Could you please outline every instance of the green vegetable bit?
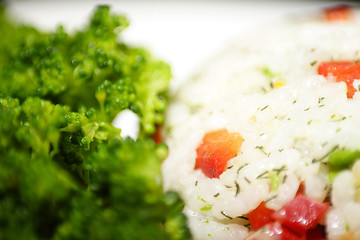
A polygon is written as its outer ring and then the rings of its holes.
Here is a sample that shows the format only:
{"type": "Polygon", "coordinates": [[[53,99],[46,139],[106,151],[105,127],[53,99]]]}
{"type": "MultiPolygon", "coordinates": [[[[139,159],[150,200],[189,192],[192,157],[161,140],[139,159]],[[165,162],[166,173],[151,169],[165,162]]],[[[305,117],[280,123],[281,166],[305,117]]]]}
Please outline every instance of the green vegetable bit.
{"type": "Polygon", "coordinates": [[[344,149],[340,149],[336,150],[331,153],[330,154],[328,158],[328,163],[330,170],[328,176],[329,182],[333,182],[334,178],[342,171],[340,170],[349,169],[354,162],[359,159],[360,159],[360,151],[358,150],[353,150],[345,148],[344,149]]]}
{"type": "Polygon", "coordinates": [[[55,32],[45,33],[31,26],[17,24],[9,18],[0,2],[0,85],[0,239],[80,239],[123,239],[172,240],[191,239],[183,209],[183,203],[177,194],[172,192],[163,193],[160,166],[167,153],[167,147],[151,140],[157,124],[163,124],[167,98],[167,90],[171,74],[169,65],[155,59],[145,50],[131,47],[119,41],[118,34],[128,26],[128,21],[124,16],[112,14],[108,6],[100,6],[96,8],[88,26],[70,35],[60,25],[55,32]],[[115,116],[124,109],[130,109],[139,116],[141,123],[140,135],[136,141],[129,138],[123,139],[120,135],[121,130],[111,125],[115,116]]]}
{"type": "Polygon", "coordinates": [[[330,167],[335,168],[346,168],[348,167],[358,159],[360,159],[360,152],[359,150],[355,150],[345,149],[347,148],[344,149],[336,150],[329,155],[329,158],[328,163],[330,167]]]}

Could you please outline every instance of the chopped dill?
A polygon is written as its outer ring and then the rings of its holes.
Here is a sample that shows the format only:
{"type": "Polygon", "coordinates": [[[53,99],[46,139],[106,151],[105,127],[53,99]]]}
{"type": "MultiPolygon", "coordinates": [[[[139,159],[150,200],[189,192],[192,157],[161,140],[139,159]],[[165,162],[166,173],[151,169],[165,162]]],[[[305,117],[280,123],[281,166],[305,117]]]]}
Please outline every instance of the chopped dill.
{"type": "Polygon", "coordinates": [[[276,198],[278,195],[276,195],[278,194],[274,195],[263,202],[265,202],[266,203],[276,198]]]}
{"type": "Polygon", "coordinates": [[[286,166],[284,165],[279,168],[275,168],[272,170],[278,174],[283,171],[286,170],[286,166]]]}
{"type": "Polygon", "coordinates": [[[225,213],[224,211],[221,211],[221,214],[227,218],[231,220],[233,220],[233,218],[225,213]]]}
{"type": "Polygon", "coordinates": [[[237,197],[240,192],[240,185],[235,181],[236,192],[235,193],[235,197],[237,197]]]}
{"type": "Polygon", "coordinates": [[[266,170],[266,171],[257,176],[256,179],[259,179],[266,175],[268,172],[268,170],[266,170]]]}
{"type": "Polygon", "coordinates": [[[261,111],[265,110],[269,105],[267,105],[261,109],[259,110],[261,111]]]}
{"type": "Polygon", "coordinates": [[[286,181],[288,176],[286,173],[283,177],[283,185],[286,181]]]}
{"type": "Polygon", "coordinates": [[[267,151],[266,153],[263,146],[256,146],[255,148],[260,150],[261,151],[266,155],[268,155],[267,151]]]}
{"type": "Polygon", "coordinates": [[[238,174],[243,168],[244,168],[250,164],[248,163],[243,164],[242,167],[241,165],[237,171],[238,174]]]}
{"type": "Polygon", "coordinates": [[[334,147],[323,156],[318,159],[313,159],[312,162],[313,163],[321,162],[328,157],[331,153],[339,148],[339,146],[337,145],[334,147]]]}
{"type": "Polygon", "coordinates": [[[251,181],[246,177],[244,177],[244,180],[249,184],[251,184],[251,181]]]}
{"type": "Polygon", "coordinates": [[[317,60],[316,60],[312,62],[311,61],[310,65],[313,66],[317,63],[317,60]]]}
{"type": "Polygon", "coordinates": [[[196,198],[201,201],[206,203],[206,201],[202,198],[199,196],[196,198]]]}

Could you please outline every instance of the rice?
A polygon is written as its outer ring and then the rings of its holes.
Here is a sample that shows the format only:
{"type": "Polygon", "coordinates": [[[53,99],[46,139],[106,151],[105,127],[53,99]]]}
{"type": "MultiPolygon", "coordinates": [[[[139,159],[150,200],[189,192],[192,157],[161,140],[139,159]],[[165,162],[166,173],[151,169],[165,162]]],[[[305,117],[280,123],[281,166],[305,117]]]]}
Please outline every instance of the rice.
{"type": "MultiPolygon", "coordinates": [[[[244,239],[254,232],[249,225],[247,214],[258,207],[261,202],[265,202],[268,208],[277,211],[296,197],[301,184],[304,188],[304,196],[320,202],[327,201],[331,203],[320,223],[325,226],[328,239],[360,239],[360,191],[357,187],[360,182],[360,160],[337,174],[332,183],[329,179],[328,155],[336,149],[360,150],[360,133],[357,129],[360,124],[360,93],[356,92],[352,98],[347,98],[347,85],[343,82],[336,82],[333,76],[324,76],[318,73],[320,63],[332,61],[360,61],[360,22],[358,9],[352,9],[352,20],[329,23],[317,15],[304,19],[293,19],[251,37],[239,39],[207,65],[200,74],[187,82],[179,89],[168,110],[166,126],[168,130],[166,142],[169,146],[169,155],[162,166],[165,190],[174,190],[180,193],[185,202],[184,212],[188,217],[194,240],[217,239],[235,240],[244,239]],[[224,128],[231,132],[239,133],[244,140],[236,156],[228,161],[226,170],[217,178],[209,178],[199,169],[194,168],[197,156],[196,151],[206,133],[224,128]],[[274,180],[270,174],[274,172],[278,186],[272,187],[274,180]]],[[[354,80],[354,87],[358,87],[358,81],[354,80]]]]}

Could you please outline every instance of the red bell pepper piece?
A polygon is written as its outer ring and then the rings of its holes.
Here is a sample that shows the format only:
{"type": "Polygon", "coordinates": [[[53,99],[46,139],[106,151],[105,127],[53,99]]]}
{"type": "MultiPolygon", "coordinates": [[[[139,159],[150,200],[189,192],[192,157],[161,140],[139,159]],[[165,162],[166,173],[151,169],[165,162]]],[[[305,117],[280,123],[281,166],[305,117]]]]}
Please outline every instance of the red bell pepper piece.
{"type": "Polygon", "coordinates": [[[355,79],[360,79],[360,63],[355,63],[347,61],[336,61],[332,62],[325,62],[320,64],[318,68],[318,73],[326,77],[328,77],[330,74],[335,77],[337,82],[341,82],[342,81],[346,83],[347,87],[347,96],[348,98],[352,98],[354,94],[357,90],[354,88],[353,83],[355,79]]]}
{"type": "Polygon", "coordinates": [[[156,144],[159,144],[163,142],[164,141],[162,133],[163,127],[163,125],[156,125],[156,129],[154,134],[152,135],[152,139],[154,140],[156,144]]]}
{"type": "Polygon", "coordinates": [[[296,196],[293,200],[284,205],[281,209],[275,212],[272,216],[272,218],[278,221],[282,224],[300,235],[305,235],[306,231],[316,226],[324,215],[329,206],[329,202],[320,202],[312,200],[301,194],[296,196]]]}
{"type": "Polygon", "coordinates": [[[327,240],[326,236],[325,238],[325,233],[324,228],[319,225],[316,228],[308,230],[306,233],[306,239],[309,240],[327,240]]]}
{"type": "Polygon", "coordinates": [[[326,8],[324,11],[326,20],[330,22],[338,21],[342,21],[347,20],[350,18],[350,7],[346,5],[339,5],[334,7],[326,8]]]}
{"type": "Polygon", "coordinates": [[[226,169],[227,163],[231,158],[235,157],[241,146],[243,141],[242,137],[237,133],[230,133],[225,129],[221,129],[216,131],[210,132],[205,135],[200,146],[196,149],[197,155],[195,169],[201,169],[206,176],[210,178],[218,178],[226,169]]]}
{"type": "Polygon", "coordinates": [[[265,240],[263,239],[270,240],[280,240],[278,239],[285,240],[306,240],[306,236],[304,235],[298,235],[292,231],[283,226],[279,223],[275,222],[273,222],[264,226],[264,228],[258,231],[246,238],[246,240],[265,240]]]}
{"type": "Polygon", "coordinates": [[[255,209],[248,213],[248,217],[251,227],[252,230],[257,230],[261,228],[267,224],[273,222],[272,215],[275,211],[266,207],[266,205],[264,202],[260,202],[262,203],[255,209]]]}

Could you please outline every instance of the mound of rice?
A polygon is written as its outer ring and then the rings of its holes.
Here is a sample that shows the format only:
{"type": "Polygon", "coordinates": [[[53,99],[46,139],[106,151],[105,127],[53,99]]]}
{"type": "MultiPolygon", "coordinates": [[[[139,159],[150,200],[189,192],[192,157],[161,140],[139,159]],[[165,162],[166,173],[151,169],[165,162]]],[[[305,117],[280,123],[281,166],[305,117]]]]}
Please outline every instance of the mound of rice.
{"type": "MultiPolygon", "coordinates": [[[[241,38],[215,59],[198,75],[183,85],[177,93],[168,111],[168,120],[166,126],[168,133],[166,141],[169,146],[169,155],[163,165],[165,190],[175,190],[180,193],[185,202],[185,210],[194,239],[240,240],[246,238],[253,233],[246,215],[258,207],[261,202],[265,202],[268,209],[279,210],[296,196],[301,184],[304,188],[304,194],[310,199],[322,202],[327,200],[331,204],[319,224],[325,226],[327,239],[360,239],[360,160],[355,162],[337,173],[334,179],[329,178],[328,156],[336,149],[360,150],[360,93],[356,92],[352,98],[347,98],[347,85],[343,82],[337,82],[331,75],[326,77],[318,73],[320,63],[332,61],[351,61],[356,62],[360,60],[360,14],[357,9],[351,9],[351,19],[344,21],[328,22],[319,15],[304,19],[290,20],[247,39],[241,38]],[[196,151],[206,133],[224,128],[231,132],[239,133],[244,140],[240,149],[236,156],[228,161],[226,170],[217,178],[209,178],[199,169],[194,168],[197,156],[196,151]],[[276,178],[279,183],[277,187],[272,187],[274,179],[265,175],[276,172],[276,178]]],[[[358,90],[360,80],[354,80],[354,86],[358,90]]]]}

